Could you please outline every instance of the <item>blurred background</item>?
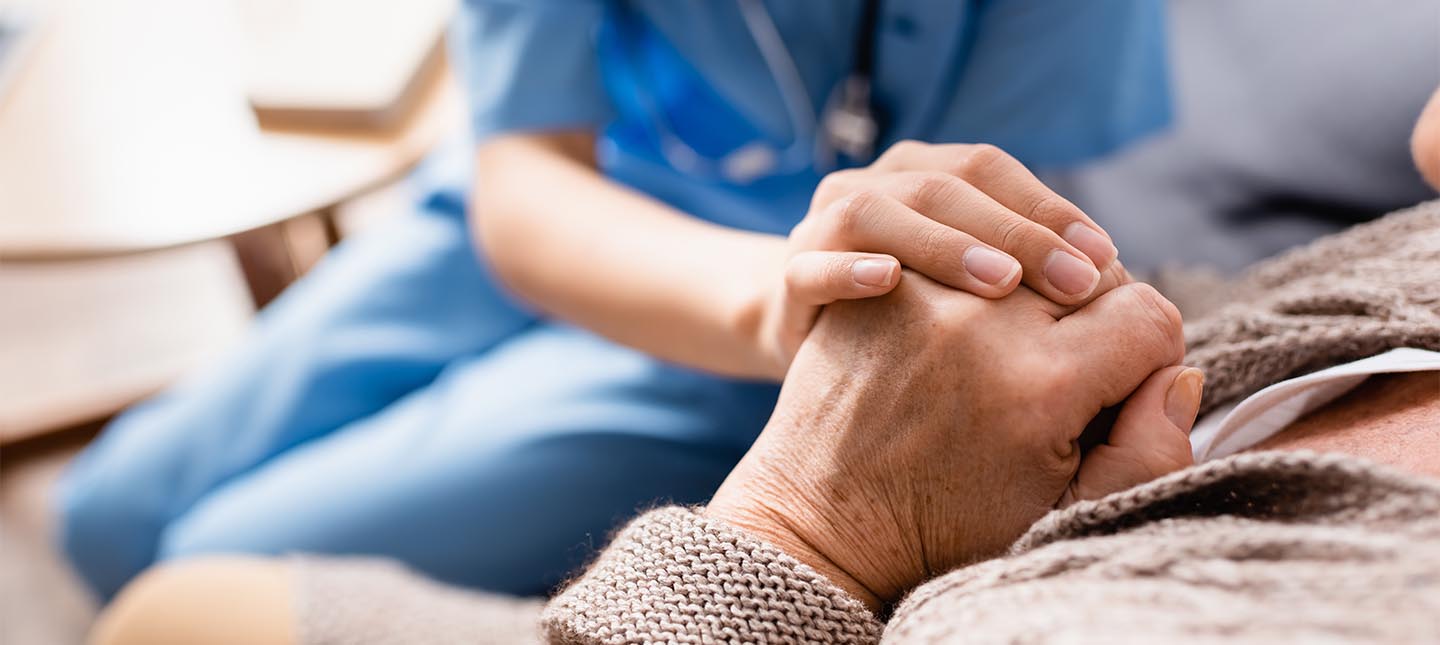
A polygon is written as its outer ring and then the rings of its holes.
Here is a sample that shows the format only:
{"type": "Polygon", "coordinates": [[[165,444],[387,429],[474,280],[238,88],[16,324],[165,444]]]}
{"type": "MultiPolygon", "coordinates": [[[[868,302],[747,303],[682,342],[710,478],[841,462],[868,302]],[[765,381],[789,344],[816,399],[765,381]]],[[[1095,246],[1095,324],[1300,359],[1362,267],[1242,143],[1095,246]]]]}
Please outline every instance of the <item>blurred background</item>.
{"type": "Polygon", "coordinates": [[[234,343],[263,305],[316,262],[332,244],[376,216],[400,211],[401,179],[443,136],[463,125],[462,101],[451,80],[442,37],[455,5],[449,0],[5,0],[0,3],[0,482],[0,594],[0,643],[80,643],[94,609],[51,547],[50,485],[62,465],[113,413],[172,382],[177,375],[234,343]]]}
{"type": "MultiPolygon", "coordinates": [[[[457,9],[451,0],[0,0],[0,595],[0,643],[80,643],[95,609],[52,548],[49,489],[60,468],[111,416],[236,342],[261,308],[323,257],[341,239],[409,207],[411,170],[465,127],[465,108],[446,46],[446,25],[457,9]]],[[[1171,266],[1209,266],[1222,274],[1327,232],[1434,196],[1414,171],[1406,140],[1424,101],[1440,82],[1440,4],[1432,0],[1172,0],[1169,22],[1175,124],[1164,133],[1079,170],[1044,177],[1111,231],[1128,266],[1145,274],[1171,266]]]]}

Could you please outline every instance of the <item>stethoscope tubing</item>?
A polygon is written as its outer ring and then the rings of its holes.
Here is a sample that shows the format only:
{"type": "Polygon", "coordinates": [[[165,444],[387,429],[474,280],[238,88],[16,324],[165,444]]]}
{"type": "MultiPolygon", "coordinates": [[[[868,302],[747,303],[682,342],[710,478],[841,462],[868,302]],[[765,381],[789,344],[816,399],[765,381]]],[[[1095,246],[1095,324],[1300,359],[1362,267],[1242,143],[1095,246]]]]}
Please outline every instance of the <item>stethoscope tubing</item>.
{"type": "Polygon", "coordinates": [[[637,97],[651,114],[658,138],[658,152],[672,168],[693,176],[742,184],[749,183],[763,177],[797,173],[812,168],[817,172],[824,172],[834,163],[835,155],[826,137],[819,136],[824,119],[817,119],[798,67],[762,0],[736,0],[748,33],[755,44],[782,99],[793,134],[791,142],[782,149],[763,139],[742,147],[721,158],[707,157],[696,150],[677,134],[665,110],[652,95],[637,89],[637,97]]]}

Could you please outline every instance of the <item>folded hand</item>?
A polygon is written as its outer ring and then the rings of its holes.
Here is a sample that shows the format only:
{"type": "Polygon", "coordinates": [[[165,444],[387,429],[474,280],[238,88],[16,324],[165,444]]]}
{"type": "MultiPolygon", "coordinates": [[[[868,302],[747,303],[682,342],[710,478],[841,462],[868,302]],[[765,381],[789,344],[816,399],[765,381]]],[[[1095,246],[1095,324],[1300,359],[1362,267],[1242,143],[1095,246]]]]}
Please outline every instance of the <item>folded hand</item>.
{"type": "Polygon", "coordinates": [[[1000,552],[1040,516],[1059,505],[1127,487],[1190,464],[1188,434],[1199,400],[1198,371],[1176,367],[1183,354],[1181,320],[1175,308],[1148,285],[1133,283],[1115,288],[1074,312],[1024,287],[1004,299],[990,300],[944,287],[916,273],[906,272],[893,292],[880,298],[830,304],[795,358],[771,422],[710,503],[708,513],[772,541],[873,605],[893,601],[927,578],[1000,552]],[[1082,456],[1076,440],[1099,410],[1128,400],[1107,443],[1082,456]]]}

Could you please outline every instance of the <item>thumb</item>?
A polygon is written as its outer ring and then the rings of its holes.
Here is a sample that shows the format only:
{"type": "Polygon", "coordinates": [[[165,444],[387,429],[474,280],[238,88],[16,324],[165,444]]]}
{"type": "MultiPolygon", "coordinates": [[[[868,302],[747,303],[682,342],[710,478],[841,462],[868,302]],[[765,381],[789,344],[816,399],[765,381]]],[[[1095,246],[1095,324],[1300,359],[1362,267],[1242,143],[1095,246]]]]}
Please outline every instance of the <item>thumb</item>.
{"type": "Polygon", "coordinates": [[[889,293],[898,283],[900,275],[900,264],[894,257],[881,254],[850,252],[809,251],[795,255],[787,262],[785,280],[789,300],[795,304],[809,306],[825,305],[837,300],[869,298],[889,293]]]}
{"type": "Polygon", "coordinates": [[[822,306],[840,300],[868,298],[883,295],[893,290],[900,281],[900,264],[894,257],[881,254],[850,252],[810,251],[796,254],[788,260],[785,269],[783,294],[774,304],[779,315],[771,320],[769,329],[776,339],[776,349],[787,366],[812,327],[822,306]]]}
{"type": "Polygon", "coordinates": [[[1202,370],[1181,366],[1174,366],[1159,370],[1146,379],[1124,404],[1106,442],[1087,452],[1076,475],[1060,502],[1060,508],[1084,499],[1094,499],[1136,486],[1194,464],[1189,436],[1199,407],[1204,378],[1202,370]]]}

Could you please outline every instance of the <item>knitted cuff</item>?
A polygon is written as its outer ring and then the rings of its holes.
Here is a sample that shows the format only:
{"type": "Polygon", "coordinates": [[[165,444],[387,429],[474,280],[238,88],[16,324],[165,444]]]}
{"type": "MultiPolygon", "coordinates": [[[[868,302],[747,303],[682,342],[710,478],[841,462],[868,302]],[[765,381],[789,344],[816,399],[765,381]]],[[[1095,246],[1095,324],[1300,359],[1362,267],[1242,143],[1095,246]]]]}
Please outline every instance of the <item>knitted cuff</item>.
{"type": "Polygon", "coordinates": [[[548,603],[541,620],[550,640],[565,643],[703,643],[726,642],[814,643],[875,643],[883,627],[861,603],[810,568],[772,546],[688,508],[670,507],[648,512],[622,530],[589,570],[548,603]]]}

